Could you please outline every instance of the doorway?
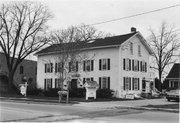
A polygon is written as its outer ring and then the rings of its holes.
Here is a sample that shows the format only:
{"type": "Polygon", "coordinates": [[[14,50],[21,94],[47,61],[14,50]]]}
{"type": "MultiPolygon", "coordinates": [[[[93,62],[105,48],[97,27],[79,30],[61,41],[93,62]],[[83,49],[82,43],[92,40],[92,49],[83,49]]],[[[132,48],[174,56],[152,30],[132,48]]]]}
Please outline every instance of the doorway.
{"type": "Polygon", "coordinates": [[[77,89],[77,79],[72,79],[70,83],[70,87],[73,91],[73,89],[77,89]]]}

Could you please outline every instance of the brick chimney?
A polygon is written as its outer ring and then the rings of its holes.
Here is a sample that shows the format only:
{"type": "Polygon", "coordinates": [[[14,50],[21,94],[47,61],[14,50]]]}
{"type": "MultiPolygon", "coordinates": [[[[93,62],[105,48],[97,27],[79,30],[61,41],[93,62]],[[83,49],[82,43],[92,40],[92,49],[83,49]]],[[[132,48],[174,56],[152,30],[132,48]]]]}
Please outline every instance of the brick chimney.
{"type": "Polygon", "coordinates": [[[132,33],[136,32],[136,28],[135,27],[131,27],[131,31],[132,33]]]}

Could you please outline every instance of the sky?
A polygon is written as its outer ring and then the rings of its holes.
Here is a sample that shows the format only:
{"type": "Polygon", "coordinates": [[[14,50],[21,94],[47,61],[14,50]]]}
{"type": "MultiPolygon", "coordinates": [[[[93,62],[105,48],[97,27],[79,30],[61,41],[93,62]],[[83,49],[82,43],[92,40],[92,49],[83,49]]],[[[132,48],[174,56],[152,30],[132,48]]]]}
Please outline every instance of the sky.
{"type": "MultiPolygon", "coordinates": [[[[54,16],[54,18],[49,21],[48,24],[50,30],[59,29],[63,29],[73,25],[76,26],[82,23],[89,25],[96,23],[107,21],[133,15],[155,10],[175,5],[180,4],[180,0],[33,0],[39,2],[47,6],[54,16]]],[[[180,29],[180,13],[179,15],[180,10],[180,6],[171,8],[160,11],[150,13],[130,18],[123,19],[116,21],[95,25],[93,26],[100,31],[117,35],[125,34],[130,32],[130,27],[134,27],[143,35],[146,40],[150,34],[149,30],[150,28],[155,30],[159,29],[162,22],[166,22],[170,26],[174,26],[174,29],[180,29]]],[[[34,59],[36,57],[29,56],[30,59],[34,59]]],[[[0,5],[1,4],[6,1],[0,1],[0,5]]],[[[180,30],[179,31],[176,33],[180,33],[180,30]]],[[[8,1],[10,0],[5,0],[8,1]]]]}
{"type": "MultiPolygon", "coordinates": [[[[141,13],[158,9],[178,4],[180,4],[180,0],[38,0],[41,2],[47,5],[54,15],[54,18],[48,23],[50,27],[50,29],[59,29],[66,28],[69,26],[74,25],[78,25],[82,23],[87,24],[92,24],[106,21],[119,18],[128,16],[141,13]]],[[[118,35],[130,32],[130,28],[133,27],[137,28],[137,30],[141,32],[144,37],[147,38],[150,34],[148,30],[151,28],[154,29],[158,29],[162,22],[166,22],[168,25],[173,26],[178,29],[179,27],[180,29],[180,16],[179,14],[180,10],[180,6],[177,7],[168,9],[156,12],[143,15],[111,22],[97,25],[94,25],[94,27],[101,31],[118,35]]]]}

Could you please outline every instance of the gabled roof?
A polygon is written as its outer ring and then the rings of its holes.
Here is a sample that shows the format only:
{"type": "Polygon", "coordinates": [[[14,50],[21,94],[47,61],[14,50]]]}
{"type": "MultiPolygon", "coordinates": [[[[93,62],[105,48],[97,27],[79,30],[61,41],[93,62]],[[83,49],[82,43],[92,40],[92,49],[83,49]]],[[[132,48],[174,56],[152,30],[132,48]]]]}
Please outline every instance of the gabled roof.
{"type": "MultiPolygon", "coordinates": [[[[54,44],[44,49],[43,49],[35,54],[36,55],[48,54],[50,53],[61,52],[63,48],[64,47],[77,45],[75,46],[79,45],[77,46],[82,47],[85,49],[90,49],[101,48],[108,47],[119,46],[126,41],[132,37],[138,34],[140,35],[140,33],[138,32],[134,32],[130,33],[122,35],[115,36],[103,38],[90,40],[88,41],[84,41],[78,42],[78,44],[74,42],[68,43],[54,44]]],[[[151,54],[150,50],[148,48],[149,53],[151,54]]]]}
{"type": "Polygon", "coordinates": [[[176,79],[174,78],[180,79],[180,63],[175,63],[171,69],[167,77],[165,78],[168,79],[176,79]]]}

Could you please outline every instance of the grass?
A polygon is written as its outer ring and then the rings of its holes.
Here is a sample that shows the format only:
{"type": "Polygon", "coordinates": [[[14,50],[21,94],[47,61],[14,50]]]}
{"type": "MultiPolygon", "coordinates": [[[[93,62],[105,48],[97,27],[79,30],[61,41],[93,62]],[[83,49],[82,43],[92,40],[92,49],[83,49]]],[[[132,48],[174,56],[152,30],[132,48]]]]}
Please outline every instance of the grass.
{"type": "Polygon", "coordinates": [[[154,108],[158,108],[171,109],[179,109],[179,103],[175,104],[171,104],[163,105],[152,105],[142,106],[145,107],[154,108]]]}
{"type": "MultiPolygon", "coordinates": [[[[127,101],[132,99],[113,98],[114,97],[110,98],[104,98],[90,99],[86,100],[85,97],[80,98],[76,97],[70,97],[69,100],[71,102],[77,102],[75,103],[82,102],[99,102],[114,101],[127,101]]],[[[27,97],[26,97],[28,100],[33,99],[31,100],[36,99],[48,100],[52,102],[54,102],[52,101],[56,102],[58,101],[58,97],[53,97],[39,96],[35,96],[27,95],[27,97]]],[[[18,94],[0,94],[0,97],[14,98],[18,99],[17,100],[21,98],[26,98],[22,95],[18,94]]],[[[65,101],[66,100],[65,96],[62,101],[65,101]]],[[[135,100],[137,100],[136,98],[135,100]]]]}

